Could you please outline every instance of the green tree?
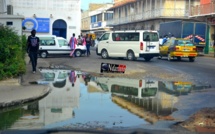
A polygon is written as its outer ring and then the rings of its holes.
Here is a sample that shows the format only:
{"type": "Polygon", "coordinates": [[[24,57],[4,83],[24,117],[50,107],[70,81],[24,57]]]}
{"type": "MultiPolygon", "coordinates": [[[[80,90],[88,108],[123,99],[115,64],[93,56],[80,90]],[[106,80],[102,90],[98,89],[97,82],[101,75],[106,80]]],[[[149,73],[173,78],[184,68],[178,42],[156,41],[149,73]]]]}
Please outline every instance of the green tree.
{"type": "Polygon", "coordinates": [[[21,74],[25,73],[26,69],[25,59],[26,47],[26,37],[24,36],[18,36],[14,29],[11,28],[6,26],[0,25],[0,80],[2,80],[8,78],[16,77],[20,75],[21,74]]]}

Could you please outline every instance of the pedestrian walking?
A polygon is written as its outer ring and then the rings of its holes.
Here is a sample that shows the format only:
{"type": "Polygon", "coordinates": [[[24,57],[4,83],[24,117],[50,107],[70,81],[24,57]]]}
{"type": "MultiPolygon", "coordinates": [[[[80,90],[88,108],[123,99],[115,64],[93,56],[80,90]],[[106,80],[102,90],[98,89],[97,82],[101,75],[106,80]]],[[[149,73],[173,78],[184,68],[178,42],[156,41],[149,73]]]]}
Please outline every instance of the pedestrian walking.
{"type": "Polygon", "coordinates": [[[86,42],[87,54],[88,57],[91,53],[90,52],[90,47],[92,44],[92,35],[88,36],[88,34],[86,34],[86,40],[85,38],[86,42]]]}
{"type": "Polygon", "coordinates": [[[27,43],[27,51],[29,55],[32,66],[32,69],[33,73],[36,73],[37,62],[38,56],[39,45],[39,41],[40,41],[38,37],[36,37],[36,30],[32,30],[31,33],[31,34],[32,35],[28,36],[27,43]]]}
{"type": "Polygon", "coordinates": [[[76,86],[75,85],[76,79],[77,77],[75,71],[72,70],[70,73],[69,79],[72,84],[72,87],[76,86]]]}
{"type": "Polygon", "coordinates": [[[76,40],[75,35],[73,32],[73,36],[70,38],[70,42],[69,42],[71,50],[70,56],[72,57],[76,57],[75,52],[74,54],[77,42],[77,38],[76,40]]]}

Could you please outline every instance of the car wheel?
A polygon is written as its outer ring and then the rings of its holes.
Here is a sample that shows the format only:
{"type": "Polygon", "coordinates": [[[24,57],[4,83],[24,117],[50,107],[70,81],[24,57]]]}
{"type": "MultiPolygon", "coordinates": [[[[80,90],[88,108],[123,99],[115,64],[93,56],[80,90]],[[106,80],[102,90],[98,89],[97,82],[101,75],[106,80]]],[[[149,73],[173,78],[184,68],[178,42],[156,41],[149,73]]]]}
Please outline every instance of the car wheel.
{"type": "Polygon", "coordinates": [[[195,60],[195,58],[193,57],[189,57],[189,62],[194,62],[195,60]]]}
{"type": "Polygon", "coordinates": [[[169,52],[168,54],[168,58],[167,56],[168,61],[172,61],[172,58],[169,52]]]}
{"type": "Polygon", "coordinates": [[[40,53],[40,57],[45,58],[47,58],[48,54],[46,51],[44,51],[40,53]]]}
{"type": "Polygon", "coordinates": [[[108,52],[106,50],[102,50],[101,55],[101,56],[103,59],[107,59],[109,56],[108,57],[108,52]]]}
{"type": "Polygon", "coordinates": [[[75,56],[78,57],[80,57],[82,55],[81,50],[76,50],[75,52],[75,56]]]}
{"type": "Polygon", "coordinates": [[[153,58],[149,57],[145,57],[145,59],[144,57],[145,61],[149,61],[153,58]]]}
{"type": "Polygon", "coordinates": [[[181,57],[177,57],[177,60],[180,61],[181,61],[181,57]]]}
{"type": "Polygon", "coordinates": [[[135,57],[133,51],[128,51],[127,54],[127,59],[131,61],[135,59],[135,57]]]}
{"type": "Polygon", "coordinates": [[[159,54],[158,59],[162,59],[162,56],[160,55],[159,54]]]}

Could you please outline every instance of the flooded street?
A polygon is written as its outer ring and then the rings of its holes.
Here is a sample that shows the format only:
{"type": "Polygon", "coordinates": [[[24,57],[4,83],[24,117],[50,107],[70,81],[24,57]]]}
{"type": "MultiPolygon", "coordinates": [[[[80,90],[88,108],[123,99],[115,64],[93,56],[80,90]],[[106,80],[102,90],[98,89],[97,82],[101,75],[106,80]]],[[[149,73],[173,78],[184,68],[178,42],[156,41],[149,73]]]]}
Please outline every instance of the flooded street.
{"type": "Polygon", "coordinates": [[[180,110],[175,107],[176,103],[180,101],[179,96],[186,96],[192,93],[203,91],[211,86],[207,85],[196,85],[190,82],[182,81],[164,82],[153,79],[134,79],[118,78],[96,77],[84,72],[64,69],[41,69],[40,71],[43,77],[44,78],[37,81],[31,82],[31,84],[40,84],[49,86],[51,89],[51,93],[41,100],[13,109],[0,111],[0,130],[11,129],[30,129],[53,128],[88,128],[92,129],[103,128],[118,128],[141,127],[152,124],[152,125],[159,121],[174,121],[175,119],[170,115],[173,113],[180,110]]]}

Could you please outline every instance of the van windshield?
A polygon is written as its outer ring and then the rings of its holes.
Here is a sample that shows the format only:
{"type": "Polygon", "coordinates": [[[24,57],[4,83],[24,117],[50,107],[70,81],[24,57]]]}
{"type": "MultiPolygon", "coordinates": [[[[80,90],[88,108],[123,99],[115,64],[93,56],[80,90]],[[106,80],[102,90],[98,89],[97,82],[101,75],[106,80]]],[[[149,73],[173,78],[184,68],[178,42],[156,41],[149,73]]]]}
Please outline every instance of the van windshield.
{"type": "Polygon", "coordinates": [[[151,32],[144,32],[143,35],[143,41],[147,41],[154,42],[159,41],[158,34],[159,33],[151,32]]]}

